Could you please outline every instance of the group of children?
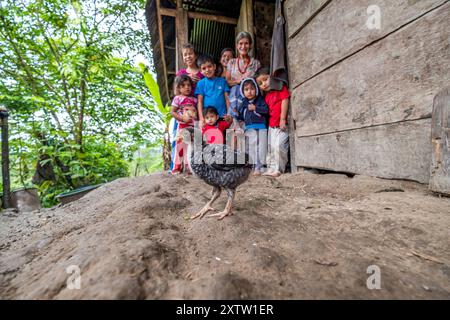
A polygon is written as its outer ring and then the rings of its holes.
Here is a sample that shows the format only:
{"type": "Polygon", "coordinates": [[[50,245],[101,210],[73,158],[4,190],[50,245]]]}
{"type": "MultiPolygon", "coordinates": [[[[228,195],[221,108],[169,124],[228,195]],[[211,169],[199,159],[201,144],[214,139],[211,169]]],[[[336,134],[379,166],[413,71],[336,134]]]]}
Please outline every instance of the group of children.
{"type": "MultiPolygon", "coordinates": [[[[254,76],[243,79],[231,94],[235,95],[230,98],[230,88],[225,77],[228,64],[233,57],[233,50],[228,48],[222,51],[219,69],[212,57],[208,55],[202,55],[198,57],[192,45],[187,44],[182,47],[183,60],[187,68],[179,71],[175,79],[175,96],[172,103],[172,115],[178,122],[178,130],[195,125],[195,121],[199,121],[205,143],[213,144],[224,144],[227,129],[245,133],[247,152],[252,151],[250,155],[253,160],[254,175],[264,175],[276,177],[282,174],[285,170],[288,159],[288,145],[287,118],[289,99],[289,92],[285,84],[280,91],[270,89],[270,73],[268,68],[259,68],[254,76]],[[230,104],[230,99],[239,103],[230,104]],[[268,169],[263,173],[265,163],[268,169]]],[[[182,173],[191,174],[184,152],[186,148],[182,141],[177,140],[172,174],[182,173]]]]}

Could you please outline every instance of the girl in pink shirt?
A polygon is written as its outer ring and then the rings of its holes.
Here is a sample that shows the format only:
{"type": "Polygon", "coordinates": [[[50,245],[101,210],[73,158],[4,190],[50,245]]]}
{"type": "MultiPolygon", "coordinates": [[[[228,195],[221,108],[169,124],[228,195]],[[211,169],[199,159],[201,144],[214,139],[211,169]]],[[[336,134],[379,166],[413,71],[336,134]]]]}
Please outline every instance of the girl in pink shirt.
{"type": "MultiPolygon", "coordinates": [[[[193,127],[196,119],[197,121],[197,99],[192,94],[192,90],[193,82],[189,76],[185,74],[175,77],[175,96],[172,102],[172,109],[171,114],[179,123],[177,131],[177,136],[180,130],[189,127],[193,127]]],[[[172,170],[172,174],[177,174],[183,171],[190,175],[190,170],[187,159],[187,145],[181,141],[177,140],[175,149],[174,166],[172,170]]]]}

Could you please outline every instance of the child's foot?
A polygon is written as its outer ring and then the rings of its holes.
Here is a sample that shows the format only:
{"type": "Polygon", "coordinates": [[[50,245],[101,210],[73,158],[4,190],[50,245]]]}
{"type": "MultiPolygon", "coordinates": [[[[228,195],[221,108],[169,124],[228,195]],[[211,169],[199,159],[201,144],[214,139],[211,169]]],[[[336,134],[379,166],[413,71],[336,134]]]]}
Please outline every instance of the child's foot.
{"type": "Polygon", "coordinates": [[[279,177],[281,174],[281,172],[277,171],[273,171],[269,174],[268,175],[268,176],[273,177],[279,177]]]}
{"type": "Polygon", "coordinates": [[[261,176],[261,174],[260,170],[254,170],[253,175],[256,176],[261,176]]]}
{"type": "Polygon", "coordinates": [[[268,169],[268,171],[267,171],[261,175],[265,176],[272,176],[270,175],[274,172],[273,171],[272,169],[268,169]]]}
{"type": "Polygon", "coordinates": [[[181,173],[181,171],[179,170],[172,170],[171,173],[173,175],[177,175],[181,173]]]}

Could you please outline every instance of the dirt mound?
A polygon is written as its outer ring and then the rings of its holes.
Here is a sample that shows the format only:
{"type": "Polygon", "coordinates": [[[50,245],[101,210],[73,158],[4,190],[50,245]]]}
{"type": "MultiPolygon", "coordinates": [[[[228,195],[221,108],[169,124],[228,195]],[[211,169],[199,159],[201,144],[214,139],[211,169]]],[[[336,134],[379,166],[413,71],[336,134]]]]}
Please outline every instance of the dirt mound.
{"type": "MultiPolygon", "coordinates": [[[[68,205],[26,214],[2,214],[0,218],[0,298],[5,299],[285,299],[322,298],[450,298],[450,199],[437,197],[428,192],[426,187],[412,182],[390,181],[358,176],[350,179],[344,175],[320,175],[300,173],[273,179],[260,177],[252,178],[238,189],[233,215],[220,221],[210,217],[191,222],[188,217],[198,211],[210,198],[211,188],[196,178],[158,174],[139,178],[117,180],[93,191],[81,199],[68,205]],[[367,268],[373,265],[380,267],[381,290],[367,289],[367,268]],[[66,285],[73,275],[68,268],[76,265],[81,275],[81,289],[72,289],[66,285]]],[[[226,199],[223,194],[214,207],[220,211],[224,208],[226,199]]]]}

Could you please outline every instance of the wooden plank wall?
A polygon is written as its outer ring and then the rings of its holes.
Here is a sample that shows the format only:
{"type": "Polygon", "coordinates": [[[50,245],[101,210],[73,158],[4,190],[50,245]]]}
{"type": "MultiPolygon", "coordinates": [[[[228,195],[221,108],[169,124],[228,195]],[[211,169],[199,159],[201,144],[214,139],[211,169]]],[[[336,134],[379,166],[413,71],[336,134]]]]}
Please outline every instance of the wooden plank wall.
{"type": "Polygon", "coordinates": [[[434,95],[450,83],[450,2],[446,0],[423,0],[419,1],[403,0],[286,0],[284,6],[287,24],[292,114],[294,123],[295,151],[292,162],[301,167],[310,167],[364,174],[386,178],[409,179],[427,183],[429,179],[431,153],[430,122],[434,95]],[[370,16],[367,10],[370,5],[377,5],[381,10],[381,28],[371,30],[365,25],[370,16]]]}
{"type": "Polygon", "coordinates": [[[275,3],[268,3],[260,1],[254,1],[254,20],[258,22],[256,29],[254,27],[256,43],[254,47],[256,48],[256,56],[260,62],[264,66],[270,66],[270,60],[272,40],[273,29],[275,13],[275,3]]]}
{"type": "Polygon", "coordinates": [[[433,106],[432,125],[431,136],[432,134],[432,156],[431,175],[429,188],[434,191],[450,195],[450,86],[441,91],[435,98],[433,106]]]}

